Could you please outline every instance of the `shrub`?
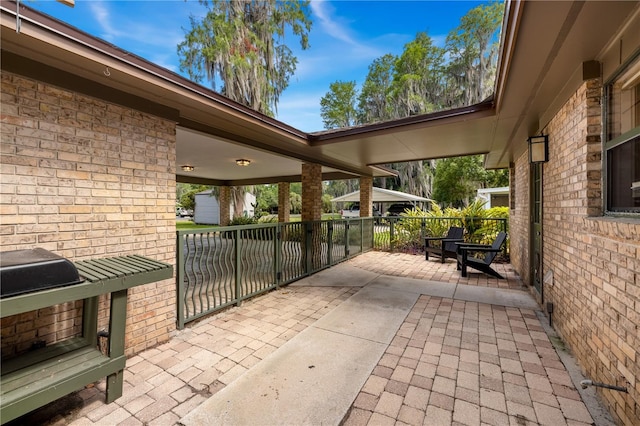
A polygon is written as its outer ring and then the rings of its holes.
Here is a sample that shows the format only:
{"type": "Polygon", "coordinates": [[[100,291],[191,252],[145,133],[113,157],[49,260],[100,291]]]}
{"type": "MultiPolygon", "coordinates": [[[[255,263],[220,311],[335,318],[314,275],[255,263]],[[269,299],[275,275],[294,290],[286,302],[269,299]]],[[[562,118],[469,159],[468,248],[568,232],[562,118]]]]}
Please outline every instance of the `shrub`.
{"type": "Polygon", "coordinates": [[[393,244],[396,249],[410,252],[421,251],[423,246],[422,223],[426,213],[420,208],[419,206],[400,214],[400,218],[395,222],[394,229],[394,237],[393,244]]]}
{"type": "Polygon", "coordinates": [[[247,217],[241,216],[239,217],[235,217],[231,220],[229,225],[232,226],[245,225],[249,225],[258,223],[258,221],[252,217],[247,217]]]}
{"type": "Polygon", "coordinates": [[[278,221],[278,216],[276,215],[272,215],[268,214],[260,217],[257,222],[261,224],[273,223],[277,223],[278,221]]]}

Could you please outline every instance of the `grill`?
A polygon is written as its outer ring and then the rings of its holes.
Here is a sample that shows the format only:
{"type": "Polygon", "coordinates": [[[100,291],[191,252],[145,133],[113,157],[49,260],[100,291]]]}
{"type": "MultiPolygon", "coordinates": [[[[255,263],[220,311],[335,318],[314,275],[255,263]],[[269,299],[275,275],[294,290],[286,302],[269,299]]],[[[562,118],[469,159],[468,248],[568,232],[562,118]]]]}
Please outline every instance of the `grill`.
{"type": "Polygon", "coordinates": [[[71,261],[42,248],[10,251],[0,253],[0,298],[15,296],[42,290],[78,284],[84,281],[80,276],[76,267],[71,261]]]}

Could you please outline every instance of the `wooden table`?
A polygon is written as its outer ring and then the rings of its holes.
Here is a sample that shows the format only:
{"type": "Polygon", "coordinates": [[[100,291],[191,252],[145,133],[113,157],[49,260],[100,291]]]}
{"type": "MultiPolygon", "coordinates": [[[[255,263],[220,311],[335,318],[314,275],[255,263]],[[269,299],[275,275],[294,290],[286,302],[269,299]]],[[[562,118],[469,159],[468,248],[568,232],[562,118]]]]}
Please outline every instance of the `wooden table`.
{"type": "Polygon", "coordinates": [[[85,281],[79,284],[40,291],[0,299],[0,314],[2,318],[76,300],[84,299],[82,336],[69,339],[27,353],[2,363],[0,382],[0,419],[3,424],[100,379],[107,376],[107,387],[106,402],[110,403],[122,395],[123,375],[126,359],[124,354],[127,296],[127,289],[173,277],[173,269],[171,265],[144,257],[134,255],[75,262],[76,268],[85,281]],[[97,344],[98,296],[110,293],[109,339],[107,355],[100,351],[97,344]]]}

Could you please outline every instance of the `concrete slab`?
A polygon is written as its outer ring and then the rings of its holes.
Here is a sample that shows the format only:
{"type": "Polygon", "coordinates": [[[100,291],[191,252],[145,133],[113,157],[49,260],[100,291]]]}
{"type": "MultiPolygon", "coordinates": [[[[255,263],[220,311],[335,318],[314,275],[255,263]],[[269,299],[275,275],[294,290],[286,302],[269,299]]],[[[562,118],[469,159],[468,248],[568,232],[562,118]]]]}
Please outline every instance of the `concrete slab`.
{"type": "Polygon", "coordinates": [[[458,284],[453,298],[457,300],[462,300],[490,304],[536,310],[540,309],[533,296],[526,291],[472,286],[458,284]]]}
{"type": "Polygon", "coordinates": [[[326,286],[363,287],[380,275],[363,269],[352,266],[343,263],[329,268],[290,284],[291,287],[300,286],[326,286]]]}
{"type": "Polygon", "coordinates": [[[242,376],[204,402],[179,421],[186,426],[225,425],[339,425],[355,398],[388,345],[316,328],[309,328],[284,345],[242,376]]]}
{"type": "Polygon", "coordinates": [[[368,286],[364,288],[313,324],[314,327],[343,334],[362,338],[380,343],[389,344],[400,326],[419,297],[418,293],[396,291],[386,288],[368,286]]]}
{"type": "Polygon", "coordinates": [[[254,425],[258,424],[279,425],[339,425],[355,398],[417,300],[420,294],[413,292],[403,292],[377,287],[367,287],[362,289],[277,350],[240,377],[181,419],[180,423],[186,426],[223,425],[254,425]]]}
{"type": "Polygon", "coordinates": [[[457,284],[451,283],[424,280],[409,278],[389,276],[382,275],[370,283],[368,287],[374,287],[385,288],[397,291],[416,293],[437,297],[449,298],[453,298],[457,284]]]}

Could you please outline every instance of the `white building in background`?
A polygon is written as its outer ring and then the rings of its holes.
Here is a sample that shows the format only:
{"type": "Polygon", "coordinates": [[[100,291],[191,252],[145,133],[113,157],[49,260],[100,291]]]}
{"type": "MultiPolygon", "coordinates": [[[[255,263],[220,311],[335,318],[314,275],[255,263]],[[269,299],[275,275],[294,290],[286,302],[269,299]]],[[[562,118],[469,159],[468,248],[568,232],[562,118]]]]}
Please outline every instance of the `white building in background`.
{"type": "Polygon", "coordinates": [[[489,209],[493,207],[509,207],[509,187],[499,187],[497,188],[485,188],[477,190],[477,195],[476,199],[479,200],[485,201],[484,208],[489,209]]]}
{"type": "MultiPolygon", "coordinates": [[[[212,194],[212,189],[195,194],[194,224],[209,224],[216,225],[220,224],[220,205],[216,196],[212,194]]],[[[245,196],[242,215],[246,217],[253,217],[255,213],[255,208],[256,198],[254,194],[246,193],[245,196]]],[[[234,206],[231,202],[230,212],[232,218],[234,215],[234,206]]]]}

